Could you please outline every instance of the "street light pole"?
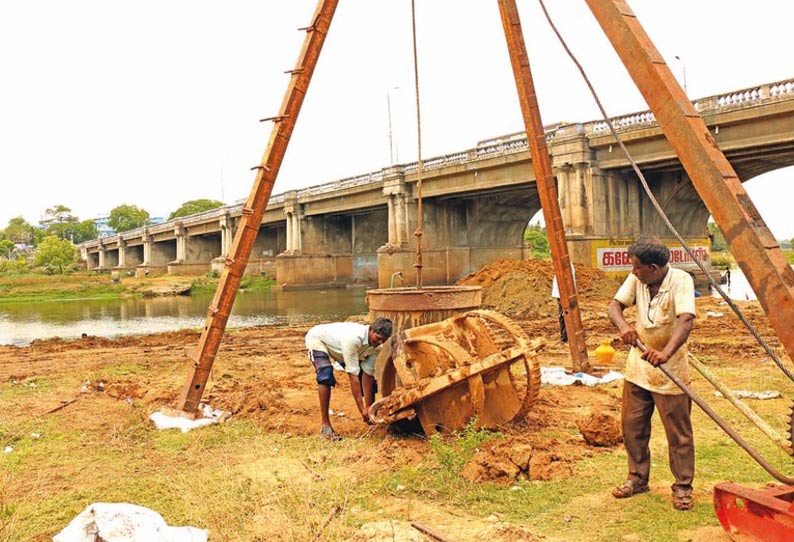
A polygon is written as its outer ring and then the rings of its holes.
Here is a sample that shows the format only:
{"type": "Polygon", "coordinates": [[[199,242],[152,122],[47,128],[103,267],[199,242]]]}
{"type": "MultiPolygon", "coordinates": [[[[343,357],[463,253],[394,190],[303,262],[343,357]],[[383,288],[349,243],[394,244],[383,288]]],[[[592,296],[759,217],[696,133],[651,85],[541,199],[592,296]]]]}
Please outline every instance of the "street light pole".
{"type": "Polygon", "coordinates": [[[390,165],[394,165],[395,158],[394,155],[393,137],[392,130],[392,123],[390,101],[390,95],[393,90],[398,90],[400,86],[395,86],[387,92],[387,103],[388,125],[388,136],[390,156],[390,165]]]}
{"type": "Polygon", "coordinates": [[[683,61],[680,56],[676,55],[677,56],[673,57],[681,63],[683,79],[683,89],[685,94],[689,94],[687,92],[687,86],[686,67],[683,61]]]}

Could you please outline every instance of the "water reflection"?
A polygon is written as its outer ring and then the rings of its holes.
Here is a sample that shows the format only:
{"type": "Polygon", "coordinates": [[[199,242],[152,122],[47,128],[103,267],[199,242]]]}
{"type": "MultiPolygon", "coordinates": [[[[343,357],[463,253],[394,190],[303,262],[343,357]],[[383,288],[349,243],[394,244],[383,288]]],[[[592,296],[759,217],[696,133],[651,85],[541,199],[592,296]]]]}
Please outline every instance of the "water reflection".
{"type": "MultiPolygon", "coordinates": [[[[194,296],[177,296],[145,299],[56,301],[50,302],[0,305],[0,344],[26,345],[36,339],[59,337],[66,339],[79,337],[83,334],[106,337],[152,333],[188,328],[199,328],[203,326],[212,294],[194,296]]],[[[275,324],[298,324],[310,321],[340,319],[367,312],[363,289],[333,289],[325,291],[271,291],[260,293],[240,293],[237,297],[227,326],[234,327],[275,324]]]]}
{"type": "MultiPolygon", "coordinates": [[[[743,272],[736,266],[731,269],[731,283],[729,287],[727,284],[720,284],[721,289],[727,294],[730,299],[737,300],[756,300],[757,297],[743,272]]],[[[710,287],[712,297],[723,297],[712,287],[710,287]]]]}

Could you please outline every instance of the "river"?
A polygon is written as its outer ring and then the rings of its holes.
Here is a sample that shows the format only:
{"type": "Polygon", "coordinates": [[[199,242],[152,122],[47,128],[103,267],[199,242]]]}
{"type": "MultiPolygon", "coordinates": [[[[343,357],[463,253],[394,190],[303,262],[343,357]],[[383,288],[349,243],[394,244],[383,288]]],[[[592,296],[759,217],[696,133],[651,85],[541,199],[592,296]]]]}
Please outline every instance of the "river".
{"type": "MultiPolygon", "coordinates": [[[[24,346],[37,339],[53,338],[74,339],[84,334],[105,337],[154,333],[189,328],[201,328],[205,322],[207,309],[213,294],[203,295],[121,299],[89,299],[0,305],[0,345],[24,346]]],[[[312,321],[344,319],[352,315],[366,313],[365,289],[347,289],[250,292],[241,292],[236,299],[227,327],[242,327],[273,324],[299,324],[312,321]]],[[[733,268],[730,287],[721,285],[733,300],[757,299],[740,269],[733,268]]]]}
{"type": "MultiPolygon", "coordinates": [[[[0,345],[24,346],[37,339],[53,338],[74,339],[86,334],[91,336],[112,337],[153,333],[189,328],[202,328],[212,294],[205,295],[118,299],[88,299],[0,305],[0,345]]],[[[329,290],[245,292],[238,293],[227,327],[242,327],[273,324],[298,324],[311,321],[344,319],[354,314],[366,314],[365,292],[362,288],[348,289],[338,288],[329,290]]]]}

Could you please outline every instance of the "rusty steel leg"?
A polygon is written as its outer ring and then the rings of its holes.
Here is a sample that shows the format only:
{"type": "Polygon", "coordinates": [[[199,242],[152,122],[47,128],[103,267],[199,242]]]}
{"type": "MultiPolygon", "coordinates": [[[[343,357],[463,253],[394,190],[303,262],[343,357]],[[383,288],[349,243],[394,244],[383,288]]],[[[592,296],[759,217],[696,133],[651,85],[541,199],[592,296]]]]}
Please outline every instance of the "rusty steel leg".
{"type": "Polygon", "coordinates": [[[177,408],[187,413],[194,413],[200,401],[213,364],[243,275],[280,167],[327,33],[339,0],[319,0],[311,25],[305,29],[307,33],[295,69],[291,71],[291,77],[278,116],[272,118],[274,124],[268,144],[260,164],[254,167],[257,171],[255,183],[243,209],[240,225],[234,238],[229,257],[210,306],[191,371],[177,408]]]}
{"type": "Polygon", "coordinates": [[[777,335],[790,357],[794,359],[794,279],[794,274],[777,242],[744,189],[735,171],[719,148],[704,122],[698,114],[626,2],[621,0],[585,0],[642,94],[708,210],[721,230],[737,261],[754,290],[777,335]]]}
{"type": "Polygon", "coordinates": [[[525,124],[530,151],[543,213],[548,235],[555,275],[558,279],[558,283],[572,358],[572,364],[575,371],[589,371],[589,363],[585,338],[575,285],[570,264],[570,260],[555,182],[535,91],[518,11],[514,0],[499,0],[498,2],[525,124]]]}

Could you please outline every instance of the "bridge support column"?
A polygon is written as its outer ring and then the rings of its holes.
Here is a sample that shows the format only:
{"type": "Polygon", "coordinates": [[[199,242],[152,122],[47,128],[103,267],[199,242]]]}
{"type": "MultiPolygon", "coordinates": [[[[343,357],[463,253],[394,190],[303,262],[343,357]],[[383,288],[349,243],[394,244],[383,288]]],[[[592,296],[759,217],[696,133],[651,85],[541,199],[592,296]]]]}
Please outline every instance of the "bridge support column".
{"type": "Polygon", "coordinates": [[[409,244],[407,207],[406,201],[409,191],[406,185],[403,173],[396,168],[384,170],[384,179],[383,194],[387,197],[388,209],[388,243],[397,246],[404,247],[409,244]]]}
{"type": "Polygon", "coordinates": [[[284,208],[284,212],[287,218],[286,239],[286,252],[289,254],[300,254],[302,250],[302,236],[301,221],[302,217],[300,204],[297,200],[297,193],[293,191],[288,194],[285,198],[284,208]]]}
{"type": "Polygon", "coordinates": [[[118,263],[117,267],[122,268],[126,268],[126,252],[127,244],[125,240],[119,235],[118,246],[118,263]]]}
{"type": "Polygon", "coordinates": [[[108,269],[107,265],[108,261],[107,249],[104,245],[100,245],[98,253],[98,265],[97,270],[104,270],[108,269]]]}
{"type": "Polygon", "coordinates": [[[228,213],[220,218],[221,240],[221,257],[226,258],[230,253],[234,235],[233,220],[228,213]]]}
{"type": "Polygon", "coordinates": [[[182,223],[177,223],[174,232],[176,239],[176,257],[173,263],[184,263],[187,258],[187,240],[186,229],[182,223]]]}

